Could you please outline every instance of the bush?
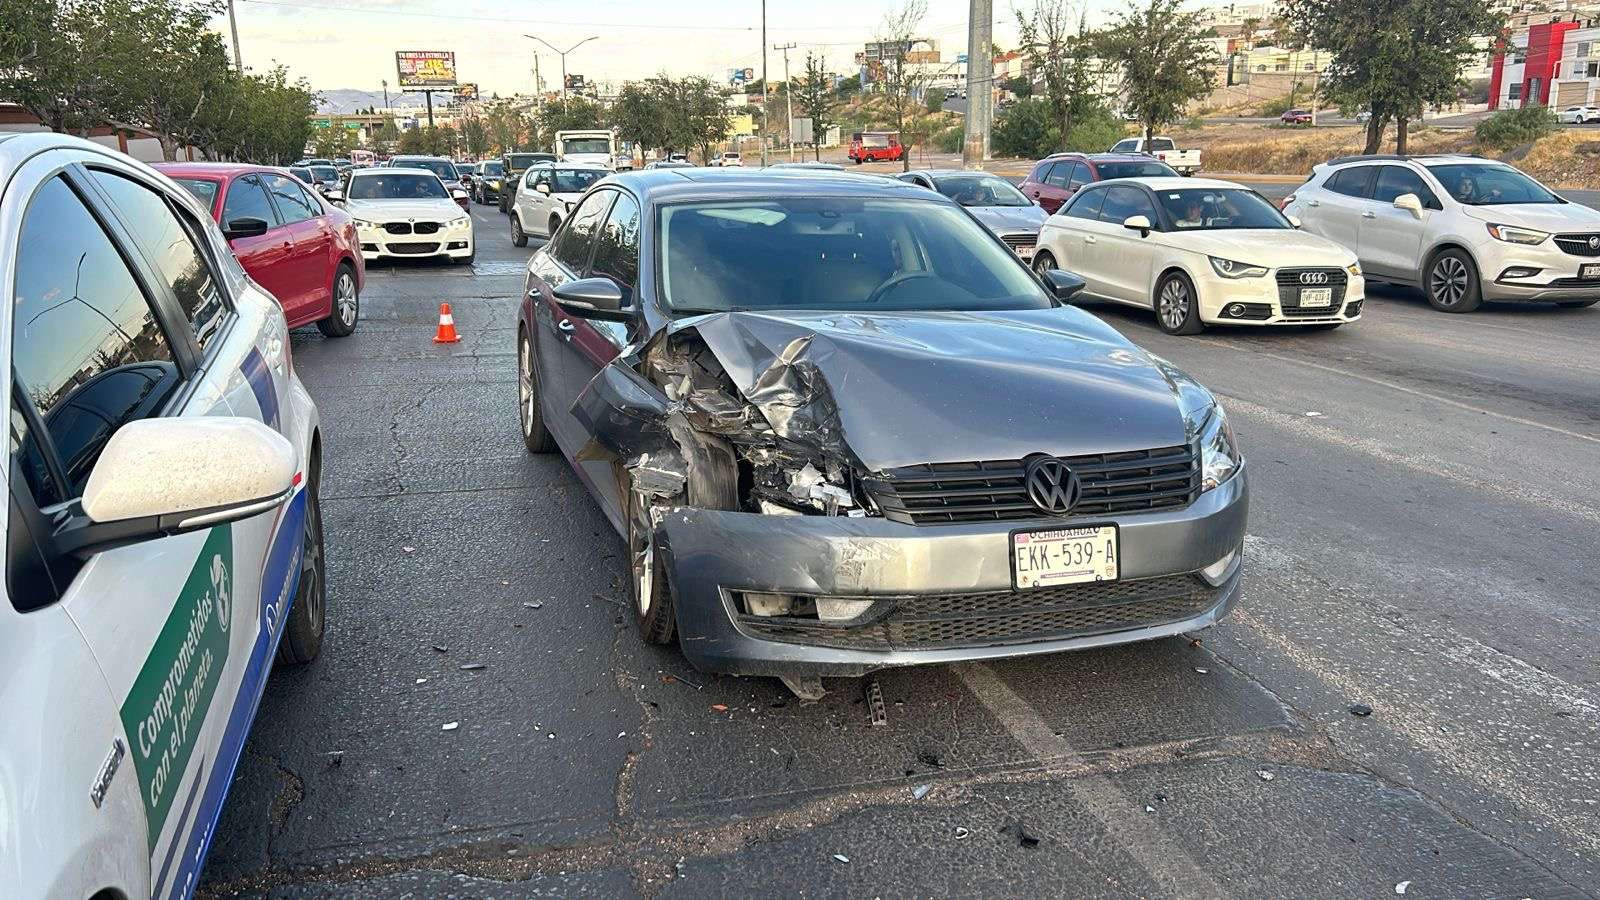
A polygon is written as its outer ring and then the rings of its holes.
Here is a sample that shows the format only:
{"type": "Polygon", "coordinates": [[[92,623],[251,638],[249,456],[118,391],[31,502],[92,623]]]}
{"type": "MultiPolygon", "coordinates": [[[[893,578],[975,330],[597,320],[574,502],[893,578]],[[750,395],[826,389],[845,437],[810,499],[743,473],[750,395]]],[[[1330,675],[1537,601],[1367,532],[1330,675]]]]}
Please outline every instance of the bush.
{"type": "Polygon", "coordinates": [[[1516,109],[1509,109],[1498,112],[1481,121],[1475,129],[1475,139],[1480,146],[1502,151],[1533,142],[1556,131],[1558,127],[1556,116],[1548,107],[1531,105],[1516,109]]]}
{"type": "Polygon", "coordinates": [[[1256,116],[1278,118],[1289,109],[1295,106],[1289,94],[1280,97],[1267,100],[1260,104],[1256,110],[1256,116]]]}
{"type": "Polygon", "coordinates": [[[1055,151],[1059,144],[1060,131],[1053,112],[1046,101],[1036,98],[1021,99],[1000,114],[995,121],[991,137],[992,150],[996,155],[1034,159],[1055,151]]]}
{"type": "Polygon", "coordinates": [[[1090,153],[1104,152],[1125,136],[1125,125],[1104,107],[1097,107],[1086,113],[1080,113],[1074,121],[1071,132],[1064,149],[1071,151],[1090,153]]]}
{"type": "Polygon", "coordinates": [[[945,100],[943,89],[934,89],[930,88],[925,90],[925,107],[928,114],[942,112],[945,100]]]}
{"type": "Polygon", "coordinates": [[[964,141],[964,125],[954,125],[939,131],[933,136],[932,143],[939,152],[948,153],[960,152],[964,141]]]}

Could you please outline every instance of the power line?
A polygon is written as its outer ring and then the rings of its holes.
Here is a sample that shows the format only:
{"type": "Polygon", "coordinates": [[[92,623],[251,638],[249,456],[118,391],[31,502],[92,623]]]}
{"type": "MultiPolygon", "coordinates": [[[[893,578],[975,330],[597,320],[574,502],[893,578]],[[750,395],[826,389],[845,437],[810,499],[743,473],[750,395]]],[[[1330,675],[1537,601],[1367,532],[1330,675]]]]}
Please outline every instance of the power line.
{"type": "MultiPolygon", "coordinates": [[[[709,25],[561,20],[550,20],[426,12],[420,11],[366,8],[320,4],[290,2],[286,0],[237,0],[252,5],[311,10],[322,12],[331,11],[371,15],[392,16],[396,15],[462,21],[553,26],[592,27],[641,30],[671,30],[753,32],[759,30],[752,26],[709,25]]],[[[871,25],[836,25],[832,26],[804,26],[781,29],[785,31],[804,32],[854,30],[871,30],[871,25]]]]}

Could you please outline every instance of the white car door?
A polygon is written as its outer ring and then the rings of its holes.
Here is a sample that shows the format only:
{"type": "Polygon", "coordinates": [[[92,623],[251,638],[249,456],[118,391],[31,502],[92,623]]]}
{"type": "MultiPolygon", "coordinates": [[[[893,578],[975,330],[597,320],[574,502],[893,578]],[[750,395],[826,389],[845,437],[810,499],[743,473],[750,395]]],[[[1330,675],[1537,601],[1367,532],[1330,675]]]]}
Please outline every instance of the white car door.
{"type": "Polygon", "coordinates": [[[1089,295],[1106,296],[1106,283],[1098,271],[1096,252],[1098,248],[1098,214],[1106,193],[1105,188],[1083,190],[1048,220],[1041,234],[1041,245],[1046,247],[1055,258],[1057,267],[1078,275],[1085,280],[1085,290],[1089,295]]]}
{"type": "Polygon", "coordinates": [[[1159,222],[1153,201],[1143,187],[1130,184],[1109,186],[1099,216],[1100,230],[1098,235],[1097,270],[1106,281],[1106,296],[1112,299],[1148,307],[1152,305],[1150,286],[1153,260],[1161,248],[1156,231],[1146,235],[1122,226],[1125,219],[1134,216],[1145,216],[1154,226],[1159,222]]]}
{"type": "Polygon", "coordinates": [[[1397,165],[1379,166],[1371,199],[1362,213],[1363,217],[1358,236],[1360,246],[1357,254],[1364,268],[1374,274],[1418,280],[1422,264],[1422,250],[1428,219],[1443,207],[1422,177],[1408,167],[1397,165]],[[1420,215],[1393,206],[1394,199],[1404,194],[1414,194],[1424,206],[1420,215]]]}
{"type": "MultiPolygon", "coordinates": [[[[244,282],[222,268],[226,249],[204,228],[193,203],[114,160],[83,152],[81,165],[51,177],[31,200],[17,251],[19,272],[12,304],[13,422],[27,422],[32,441],[24,463],[29,501],[51,517],[74,508],[102,447],[122,423],[157,416],[248,416],[281,431],[288,384],[286,333],[280,316],[241,316],[227,299],[228,285],[244,282]]],[[[306,492],[298,489],[293,500],[251,518],[102,551],[84,560],[56,558],[52,575],[61,606],[93,654],[118,712],[121,740],[126,757],[124,783],[138,786],[143,820],[126,829],[139,846],[151,896],[184,896],[193,889],[268,671],[277,632],[299,576],[306,492]]]]}
{"type": "Polygon", "coordinates": [[[1363,213],[1367,212],[1375,166],[1350,166],[1333,172],[1319,189],[1312,189],[1304,199],[1306,208],[1301,217],[1306,230],[1340,244],[1360,256],[1360,232],[1363,221],[1363,213]]]}

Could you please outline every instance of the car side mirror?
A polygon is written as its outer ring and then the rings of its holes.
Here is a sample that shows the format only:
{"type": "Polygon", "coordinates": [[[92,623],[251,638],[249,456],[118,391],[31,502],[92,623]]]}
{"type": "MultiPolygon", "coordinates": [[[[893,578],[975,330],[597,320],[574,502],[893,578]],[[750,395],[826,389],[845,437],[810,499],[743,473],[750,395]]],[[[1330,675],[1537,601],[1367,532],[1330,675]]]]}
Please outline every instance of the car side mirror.
{"type": "Polygon", "coordinates": [[[253,217],[242,217],[229,220],[225,229],[225,237],[230,240],[260,236],[266,233],[270,228],[269,223],[262,219],[253,217]]]}
{"type": "Polygon", "coordinates": [[[81,515],[74,515],[53,538],[59,551],[85,559],[104,550],[231,522],[270,511],[291,495],[299,465],[293,445],[282,435],[259,421],[238,416],[155,417],[129,422],[113,433],[91,472],[81,503],[81,515]]]}
{"type": "Polygon", "coordinates": [[[1290,215],[1285,217],[1294,229],[1300,229],[1303,227],[1303,223],[1298,217],[1290,215]]]}
{"type": "Polygon", "coordinates": [[[466,191],[457,187],[451,191],[452,198],[458,200],[465,199],[469,196],[466,191]]]}
{"type": "Polygon", "coordinates": [[[1046,286],[1055,298],[1064,304],[1071,304],[1086,287],[1086,280],[1073,273],[1058,269],[1048,269],[1043,274],[1043,279],[1046,286]]]}
{"type": "Polygon", "coordinates": [[[534,185],[534,189],[538,192],[547,195],[551,193],[550,186],[546,183],[541,182],[534,185]]]}
{"type": "Polygon", "coordinates": [[[342,204],[344,201],[344,194],[342,190],[336,188],[325,191],[323,195],[324,199],[333,204],[342,204]]]}
{"type": "Polygon", "coordinates": [[[1127,217],[1123,222],[1123,227],[1131,230],[1135,230],[1140,232],[1141,237],[1147,237],[1153,227],[1150,221],[1145,215],[1135,215],[1127,217]]]}
{"type": "Polygon", "coordinates": [[[563,304],[563,308],[572,315],[580,317],[614,321],[625,321],[631,318],[631,309],[624,307],[624,297],[620,286],[610,278],[598,276],[567,282],[552,289],[553,296],[563,304]]]}
{"type": "Polygon", "coordinates": [[[1423,210],[1423,206],[1418,196],[1413,193],[1403,193],[1396,197],[1392,203],[1395,208],[1409,212],[1414,216],[1420,218],[1423,210]]]}

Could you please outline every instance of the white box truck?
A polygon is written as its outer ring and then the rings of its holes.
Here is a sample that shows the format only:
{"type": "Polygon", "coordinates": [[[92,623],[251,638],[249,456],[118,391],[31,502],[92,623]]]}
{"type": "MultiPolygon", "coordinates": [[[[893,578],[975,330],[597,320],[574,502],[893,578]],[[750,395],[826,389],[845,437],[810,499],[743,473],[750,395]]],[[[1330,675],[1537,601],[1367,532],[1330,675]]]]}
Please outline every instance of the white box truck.
{"type": "Polygon", "coordinates": [[[579,130],[557,131],[553,148],[560,162],[591,163],[613,168],[617,149],[615,131],[597,129],[593,130],[579,130]]]}

